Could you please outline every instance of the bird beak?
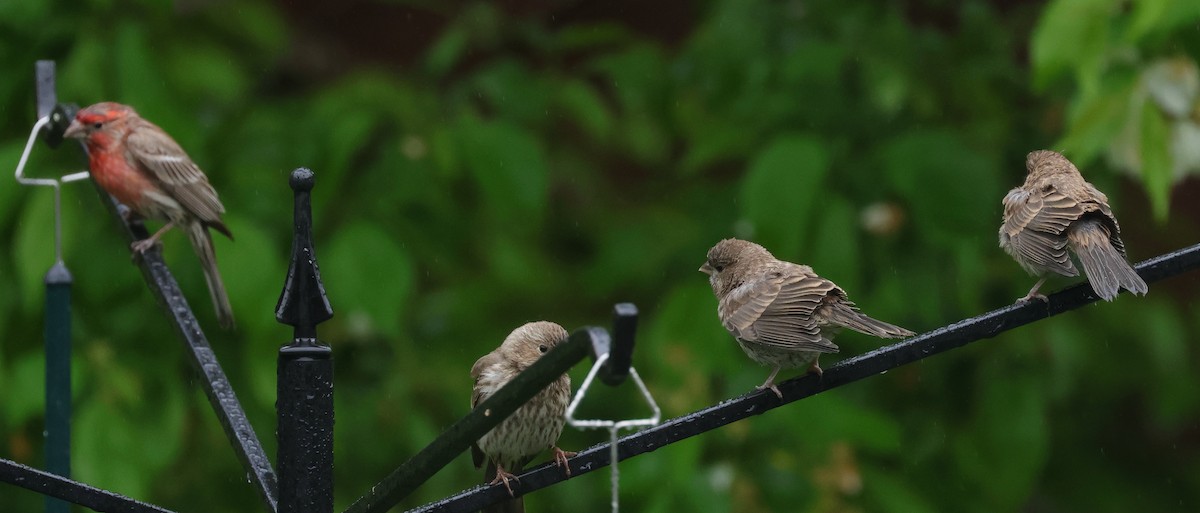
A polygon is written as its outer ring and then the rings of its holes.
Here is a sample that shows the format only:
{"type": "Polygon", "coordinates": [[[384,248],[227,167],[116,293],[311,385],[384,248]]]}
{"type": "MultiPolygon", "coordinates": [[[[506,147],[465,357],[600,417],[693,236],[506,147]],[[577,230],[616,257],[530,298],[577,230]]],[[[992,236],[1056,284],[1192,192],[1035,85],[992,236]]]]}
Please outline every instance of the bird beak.
{"type": "Polygon", "coordinates": [[[712,275],[714,274],[714,270],[707,262],[701,266],[698,270],[701,272],[711,276],[712,275]]]}
{"type": "Polygon", "coordinates": [[[83,138],[85,133],[85,127],[77,120],[73,120],[62,135],[66,138],[83,138]]]}

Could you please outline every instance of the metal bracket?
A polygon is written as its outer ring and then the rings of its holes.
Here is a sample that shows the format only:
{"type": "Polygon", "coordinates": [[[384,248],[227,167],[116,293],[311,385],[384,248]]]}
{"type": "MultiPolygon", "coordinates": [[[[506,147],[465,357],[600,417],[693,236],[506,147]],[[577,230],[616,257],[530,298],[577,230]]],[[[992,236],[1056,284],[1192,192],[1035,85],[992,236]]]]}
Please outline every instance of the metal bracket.
{"type": "Polygon", "coordinates": [[[608,337],[593,337],[593,347],[595,362],[568,407],[565,416],[567,423],[577,429],[608,429],[610,437],[611,493],[611,506],[614,513],[619,511],[618,433],[622,429],[656,426],[661,422],[661,410],[631,363],[632,351],[637,318],[637,307],[631,303],[621,303],[614,307],[614,338],[611,351],[604,351],[608,343],[608,337]],[[627,376],[631,377],[645,402],[653,412],[651,417],[639,419],[615,420],[593,419],[575,419],[575,413],[598,374],[606,384],[613,385],[621,383],[627,376]]]}

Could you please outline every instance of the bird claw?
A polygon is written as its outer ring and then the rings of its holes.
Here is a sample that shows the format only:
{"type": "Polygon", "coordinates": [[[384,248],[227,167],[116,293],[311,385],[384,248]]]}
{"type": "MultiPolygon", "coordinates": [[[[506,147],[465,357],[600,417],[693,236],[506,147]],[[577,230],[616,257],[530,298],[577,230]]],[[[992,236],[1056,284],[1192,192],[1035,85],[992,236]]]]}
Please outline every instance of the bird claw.
{"type": "Polygon", "coordinates": [[[822,377],[824,372],[815,358],[811,364],[810,363],[809,370],[810,373],[814,373],[818,375],[818,377],[822,377]]]}
{"type": "Polygon", "coordinates": [[[1032,293],[1017,299],[1018,303],[1028,302],[1036,299],[1041,301],[1044,303],[1048,303],[1048,298],[1046,295],[1038,293],[1032,293]]]}
{"type": "Polygon", "coordinates": [[[503,484],[511,498],[515,497],[514,493],[510,485],[509,480],[520,481],[515,475],[504,470],[501,467],[497,466],[496,477],[489,483],[490,485],[503,484]]]}
{"type": "Polygon", "coordinates": [[[159,242],[153,238],[148,238],[131,243],[131,248],[137,255],[143,254],[155,246],[159,242]]]}
{"type": "Polygon", "coordinates": [[[775,384],[771,383],[765,383],[767,384],[760,385],[755,388],[760,391],[767,389],[770,389],[779,399],[783,398],[782,394],[775,384]]]}
{"type": "Polygon", "coordinates": [[[564,451],[556,446],[552,448],[554,454],[553,461],[554,465],[562,467],[564,469],[566,476],[570,477],[571,473],[568,458],[576,456],[578,452],[564,451]]]}

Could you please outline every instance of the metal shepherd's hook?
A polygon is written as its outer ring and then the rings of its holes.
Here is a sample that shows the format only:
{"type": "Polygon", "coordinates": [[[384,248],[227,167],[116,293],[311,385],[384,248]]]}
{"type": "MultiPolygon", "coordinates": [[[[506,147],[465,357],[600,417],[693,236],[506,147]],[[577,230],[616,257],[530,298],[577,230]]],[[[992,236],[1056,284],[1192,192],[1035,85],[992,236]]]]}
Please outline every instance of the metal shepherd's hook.
{"type": "MultiPolygon", "coordinates": [[[[38,115],[15,171],[16,181],[22,185],[51,187],[54,192],[54,262],[45,277],[46,293],[44,337],[45,341],[45,385],[46,407],[45,429],[46,445],[46,471],[65,477],[70,477],[70,448],[71,389],[70,378],[71,361],[70,292],[72,276],[62,259],[62,239],[61,184],[86,179],[89,175],[86,171],[69,174],[58,178],[29,178],[24,175],[24,170],[35,141],[41,135],[45,135],[46,142],[52,147],[61,142],[63,132],[73,116],[73,107],[56,104],[54,61],[38,61],[36,68],[38,115]]],[[[45,509],[49,513],[68,513],[68,503],[47,496],[45,509]]]]}
{"type": "Polygon", "coordinates": [[[593,352],[596,360],[567,409],[565,416],[568,423],[577,429],[608,429],[610,437],[611,506],[613,513],[619,512],[619,493],[618,446],[619,430],[624,429],[655,426],[661,422],[661,411],[631,362],[637,316],[637,307],[630,303],[621,303],[614,306],[614,321],[613,340],[593,340],[593,352]],[[623,420],[577,419],[573,416],[598,374],[604,383],[614,386],[620,384],[626,376],[633,380],[646,404],[652,411],[652,416],[647,418],[623,420]]]}

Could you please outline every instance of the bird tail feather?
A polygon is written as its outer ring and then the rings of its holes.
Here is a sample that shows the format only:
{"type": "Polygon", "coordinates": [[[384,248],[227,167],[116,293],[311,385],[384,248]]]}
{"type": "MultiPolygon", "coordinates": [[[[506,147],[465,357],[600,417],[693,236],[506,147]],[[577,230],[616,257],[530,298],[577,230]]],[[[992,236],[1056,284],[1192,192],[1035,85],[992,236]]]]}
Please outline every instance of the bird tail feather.
{"type": "Polygon", "coordinates": [[[234,317],[230,303],[218,269],[210,232],[204,224],[199,222],[190,222],[186,228],[186,232],[195,252],[200,260],[219,324],[222,328],[229,329],[234,326],[234,317]]]}
{"type": "Polygon", "coordinates": [[[1093,289],[1097,295],[1108,301],[1113,300],[1119,293],[1120,289],[1124,288],[1135,294],[1144,295],[1148,290],[1148,286],[1126,260],[1124,256],[1113,246],[1108,229],[1096,219],[1082,220],[1072,227],[1068,234],[1070,248],[1078,258],[1093,289]]]}
{"type": "Polygon", "coordinates": [[[837,302],[830,305],[829,316],[831,322],[862,333],[882,338],[901,338],[916,335],[912,331],[866,316],[851,305],[837,302]]]}

